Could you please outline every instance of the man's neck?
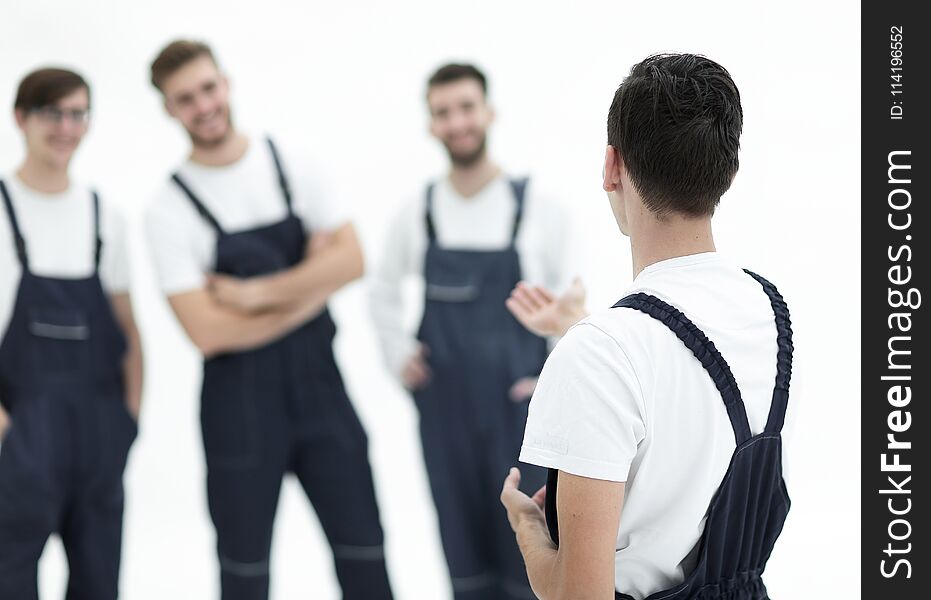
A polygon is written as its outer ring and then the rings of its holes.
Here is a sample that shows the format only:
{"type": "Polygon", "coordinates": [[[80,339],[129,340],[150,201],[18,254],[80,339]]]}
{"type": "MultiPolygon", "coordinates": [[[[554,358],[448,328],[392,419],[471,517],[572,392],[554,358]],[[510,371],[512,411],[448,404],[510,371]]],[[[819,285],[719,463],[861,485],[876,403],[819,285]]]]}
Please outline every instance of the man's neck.
{"type": "Polygon", "coordinates": [[[28,155],[23,164],[16,172],[18,179],[28,187],[39,192],[49,194],[56,194],[66,191],[70,185],[70,179],[67,168],[61,168],[38,160],[28,155]]]}
{"type": "Polygon", "coordinates": [[[474,163],[467,166],[453,165],[449,174],[449,181],[456,192],[464,198],[470,198],[476,195],[487,185],[501,174],[501,168],[490,160],[486,153],[474,163]]]}
{"type": "Polygon", "coordinates": [[[675,214],[662,221],[650,218],[641,223],[636,232],[631,232],[631,250],[633,266],[633,274],[635,278],[646,267],[663,260],[700,253],[716,251],[712,233],[710,217],[700,218],[686,218],[675,214]]]}
{"type": "Polygon", "coordinates": [[[194,145],[189,158],[191,162],[204,166],[219,167],[231,165],[241,159],[248,149],[249,141],[247,136],[234,130],[233,129],[225,139],[213,146],[204,146],[194,145]]]}

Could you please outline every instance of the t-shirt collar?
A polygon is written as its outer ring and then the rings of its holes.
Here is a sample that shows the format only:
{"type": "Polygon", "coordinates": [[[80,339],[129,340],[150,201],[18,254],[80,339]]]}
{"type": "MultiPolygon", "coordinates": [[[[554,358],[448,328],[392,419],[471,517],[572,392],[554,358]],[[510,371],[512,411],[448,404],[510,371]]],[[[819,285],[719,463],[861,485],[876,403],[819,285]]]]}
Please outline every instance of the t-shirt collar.
{"type": "Polygon", "coordinates": [[[656,272],[668,269],[694,265],[722,260],[721,255],[715,251],[711,251],[675,257],[656,262],[644,268],[636,277],[635,281],[656,272]]]}

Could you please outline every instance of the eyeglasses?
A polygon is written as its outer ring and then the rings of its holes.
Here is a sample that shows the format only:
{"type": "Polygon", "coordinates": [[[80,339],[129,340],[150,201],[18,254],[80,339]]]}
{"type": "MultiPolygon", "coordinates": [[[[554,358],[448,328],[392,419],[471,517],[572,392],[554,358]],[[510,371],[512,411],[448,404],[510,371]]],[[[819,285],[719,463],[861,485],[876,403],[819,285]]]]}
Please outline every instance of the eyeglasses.
{"type": "Polygon", "coordinates": [[[35,114],[42,121],[49,124],[60,124],[66,118],[76,125],[83,126],[87,125],[89,121],[90,111],[86,109],[72,109],[64,110],[51,106],[44,106],[46,107],[35,108],[29,111],[31,114],[35,114]]]}

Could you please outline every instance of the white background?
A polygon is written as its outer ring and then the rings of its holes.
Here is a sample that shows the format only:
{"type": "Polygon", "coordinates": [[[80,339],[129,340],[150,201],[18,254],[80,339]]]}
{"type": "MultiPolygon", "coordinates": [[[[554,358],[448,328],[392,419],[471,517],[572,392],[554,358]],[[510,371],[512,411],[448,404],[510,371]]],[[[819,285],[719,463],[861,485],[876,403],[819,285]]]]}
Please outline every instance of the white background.
{"type": "MultiPolygon", "coordinates": [[[[0,108],[0,171],[9,172],[22,158],[22,143],[11,114],[16,84],[27,71],[52,62],[86,73],[93,87],[94,122],[73,166],[78,177],[93,182],[131,217],[134,302],[145,340],[147,377],[141,431],[128,465],[122,592],[128,600],[217,597],[213,536],[207,515],[198,420],[199,360],[155,289],[139,221],[142,208],[187,150],[186,138],[162,111],[159,94],[148,85],[148,65],[160,47],[179,35],[209,41],[232,80],[234,117],[246,130],[272,132],[310,147],[352,208],[371,262],[380,247],[387,217],[446,166],[442,148],[428,137],[423,83],[433,68],[450,59],[473,60],[487,71],[499,119],[490,136],[492,154],[511,172],[532,172],[571,207],[587,259],[582,270],[592,306],[614,303],[631,280],[629,246],[616,230],[599,182],[607,112],[614,90],[633,63],[658,50],[704,53],[729,68],[741,91],[745,115],[740,172],[714,220],[718,248],[775,282],[789,301],[796,333],[797,361],[805,366],[804,393],[792,397],[799,424],[791,443],[793,508],[766,572],[773,598],[859,598],[859,61],[859,5],[847,2],[779,2],[656,2],[324,2],[163,0],[159,2],[4,0],[0,6],[0,108]]],[[[449,591],[411,403],[384,371],[374,338],[363,281],[340,292],[332,302],[341,331],[336,347],[352,398],[367,428],[386,535],[390,574],[399,600],[446,598],[449,591]]],[[[294,481],[288,480],[282,496],[273,553],[273,598],[335,598],[339,596],[320,527],[294,481]]],[[[40,568],[43,599],[62,597],[67,570],[59,542],[50,543],[40,568]]]]}

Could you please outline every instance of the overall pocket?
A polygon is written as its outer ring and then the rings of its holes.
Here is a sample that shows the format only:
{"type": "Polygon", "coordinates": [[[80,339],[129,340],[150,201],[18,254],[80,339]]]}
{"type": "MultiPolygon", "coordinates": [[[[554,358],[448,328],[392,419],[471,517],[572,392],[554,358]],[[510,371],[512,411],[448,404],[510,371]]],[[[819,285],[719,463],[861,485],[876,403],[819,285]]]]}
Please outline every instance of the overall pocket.
{"type": "Polygon", "coordinates": [[[479,294],[479,287],[476,283],[468,280],[456,283],[448,282],[428,282],[425,289],[427,301],[448,302],[471,302],[478,298],[479,294]]]}
{"type": "Polygon", "coordinates": [[[33,354],[34,363],[39,368],[39,378],[73,376],[86,371],[89,367],[91,329],[85,312],[79,309],[63,308],[54,309],[46,308],[33,308],[29,310],[28,330],[31,337],[30,350],[33,354]]]}

